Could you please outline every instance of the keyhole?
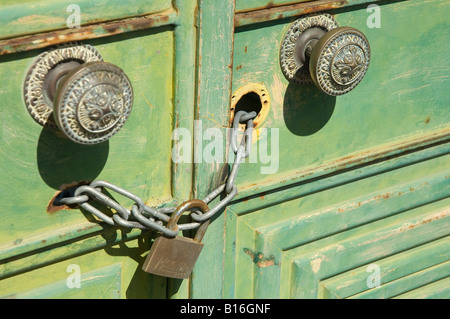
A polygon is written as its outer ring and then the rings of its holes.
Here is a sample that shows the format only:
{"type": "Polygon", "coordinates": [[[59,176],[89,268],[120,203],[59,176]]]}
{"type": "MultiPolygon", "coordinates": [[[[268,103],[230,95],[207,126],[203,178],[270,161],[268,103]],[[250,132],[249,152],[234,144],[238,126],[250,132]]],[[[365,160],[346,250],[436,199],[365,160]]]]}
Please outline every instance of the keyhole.
{"type": "Polygon", "coordinates": [[[269,94],[267,90],[262,84],[258,83],[249,83],[238,89],[233,95],[231,101],[231,120],[237,112],[242,111],[250,112],[254,111],[258,114],[253,121],[253,126],[256,128],[259,124],[263,122],[267,115],[270,107],[270,98],[269,94]]]}
{"type": "Polygon", "coordinates": [[[241,97],[236,104],[234,112],[236,113],[240,111],[244,111],[249,112],[255,111],[258,115],[259,114],[262,108],[262,103],[259,95],[254,92],[249,92],[241,97]]]}

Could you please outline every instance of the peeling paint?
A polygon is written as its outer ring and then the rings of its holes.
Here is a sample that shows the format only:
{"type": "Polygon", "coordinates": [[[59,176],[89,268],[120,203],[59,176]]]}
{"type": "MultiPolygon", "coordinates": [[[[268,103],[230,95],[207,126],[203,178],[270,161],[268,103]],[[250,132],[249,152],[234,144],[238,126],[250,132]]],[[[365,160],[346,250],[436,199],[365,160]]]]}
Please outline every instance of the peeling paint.
{"type": "Polygon", "coordinates": [[[80,41],[120,34],[133,31],[146,29],[175,23],[177,16],[177,12],[172,8],[163,12],[121,20],[102,23],[85,26],[79,28],[59,30],[18,37],[10,39],[0,40],[0,55],[2,55],[46,47],[65,42],[76,41],[80,41]]]}
{"type": "Polygon", "coordinates": [[[243,251],[252,258],[253,263],[259,268],[263,268],[276,265],[277,267],[280,263],[276,261],[274,255],[271,255],[267,257],[266,258],[262,252],[256,252],[248,248],[243,248],[243,251]]]}
{"type": "Polygon", "coordinates": [[[305,14],[339,8],[350,5],[353,5],[346,0],[336,0],[332,1],[326,0],[318,0],[320,1],[304,2],[293,4],[277,6],[270,6],[257,10],[237,12],[235,16],[235,26],[239,26],[266,21],[268,21],[290,17],[305,14]]]}
{"type": "Polygon", "coordinates": [[[315,259],[310,262],[311,264],[312,269],[313,273],[317,274],[320,269],[320,267],[322,260],[322,258],[317,258],[315,259]]]}

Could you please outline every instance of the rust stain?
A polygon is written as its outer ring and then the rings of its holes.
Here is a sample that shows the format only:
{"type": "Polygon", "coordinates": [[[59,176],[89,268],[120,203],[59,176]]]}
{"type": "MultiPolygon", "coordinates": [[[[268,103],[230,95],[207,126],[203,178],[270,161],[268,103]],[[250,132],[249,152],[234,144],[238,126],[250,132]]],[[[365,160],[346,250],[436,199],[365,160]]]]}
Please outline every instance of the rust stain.
{"type": "Polygon", "coordinates": [[[60,17],[56,17],[40,15],[33,14],[35,15],[32,15],[21,17],[11,22],[12,25],[33,24],[31,23],[35,23],[56,24],[64,22],[64,19],[60,17]]]}
{"type": "Polygon", "coordinates": [[[384,193],[386,194],[382,194],[374,197],[374,199],[378,200],[379,199],[388,199],[393,196],[392,195],[391,193],[384,193]]]}
{"type": "Polygon", "coordinates": [[[245,10],[237,12],[235,16],[235,26],[279,19],[290,16],[294,16],[306,14],[333,9],[340,8],[349,4],[347,0],[337,0],[333,1],[325,0],[319,0],[319,1],[296,3],[298,4],[283,5],[275,6],[270,3],[264,7],[250,11],[245,10]]]}
{"type": "Polygon", "coordinates": [[[270,267],[268,266],[280,265],[278,264],[280,263],[275,261],[275,256],[271,255],[267,257],[266,258],[262,252],[255,252],[248,248],[243,248],[243,251],[252,258],[253,263],[258,267],[261,268],[270,267]]]}
{"type": "Polygon", "coordinates": [[[247,53],[248,48],[249,47],[245,46],[244,53],[247,53]]]}
{"type": "Polygon", "coordinates": [[[275,7],[274,6],[273,1],[269,1],[265,7],[263,8],[268,9],[275,7]]]}
{"type": "Polygon", "coordinates": [[[77,187],[77,186],[88,185],[92,182],[88,181],[82,181],[80,182],[73,182],[68,184],[64,184],[60,186],[59,191],[55,193],[48,203],[46,211],[47,213],[52,214],[65,209],[73,209],[77,207],[79,205],[54,205],[56,199],[66,190],[77,187]]]}
{"type": "Polygon", "coordinates": [[[236,70],[238,70],[242,68],[242,65],[240,65],[236,67],[236,70]]]}
{"type": "Polygon", "coordinates": [[[358,246],[362,246],[368,244],[374,243],[390,237],[396,236],[399,234],[416,228],[429,223],[435,221],[448,217],[450,214],[450,210],[446,210],[426,217],[420,220],[413,222],[409,222],[387,232],[379,237],[373,238],[364,242],[359,243],[358,246]]]}
{"type": "Polygon", "coordinates": [[[430,116],[428,116],[425,120],[425,124],[428,124],[430,121],[430,116]]]}
{"type": "Polygon", "coordinates": [[[46,47],[66,42],[80,41],[84,40],[104,37],[123,33],[127,32],[140,30],[167,24],[171,15],[175,13],[174,9],[170,9],[162,12],[145,16],[131,18],[111,21],[75,28],[59,30],[36,34],[9,39],[0,40],[0,55],[10,54],[11,53],[46,47]]]}

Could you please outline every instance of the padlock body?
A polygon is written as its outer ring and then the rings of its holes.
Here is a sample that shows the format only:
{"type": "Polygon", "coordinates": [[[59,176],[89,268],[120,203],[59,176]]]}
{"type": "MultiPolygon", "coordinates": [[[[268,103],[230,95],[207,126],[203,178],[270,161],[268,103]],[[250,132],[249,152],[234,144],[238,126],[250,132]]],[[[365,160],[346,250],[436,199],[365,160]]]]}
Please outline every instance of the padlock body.
{"type": "Polygon", "coordinates": [[[164,236],[156,237],[142,268],[146,272],[166,277],[185,279],[189,277],[193,269],[203,247],[203,243],[194,241],[193,239],[179,236],[173,238],[169,238],[164,236]]]}

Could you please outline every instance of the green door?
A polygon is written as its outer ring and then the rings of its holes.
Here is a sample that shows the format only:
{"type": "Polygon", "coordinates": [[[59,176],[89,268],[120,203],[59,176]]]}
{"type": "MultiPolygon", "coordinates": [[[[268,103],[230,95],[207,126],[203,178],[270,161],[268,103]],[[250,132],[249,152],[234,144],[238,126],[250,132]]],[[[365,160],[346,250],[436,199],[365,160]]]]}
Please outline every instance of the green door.
{"type": "MultiPolygon", "coordinates": [[[[0,141],[0,199],[3,221],[0,225],[0,298],[429,298],[450,298],[449,267],[450,124],[447,53],[450,48],[445,34],[450,6],[445,0],[409,1],[174,0],[138,1],[131,3],[108,1],[99,8],[89,1],[78,1],[75,8],[70,1],[30,2],[0,1],[0,94],[2,98],[0,141]],[[250,156],[241,164],[236,179],[237,197],[213,217],[203,240],[204,247],[190,279],[170,279],[145,272],[141,269],[157,231],[108,225],[77,205],[53,206],[54,200],[63,190],[99,179],[111,182],[142,198],[150,207],[173,207],[191,198],[203,198],[217,186],[222,167],[235,159],[229,148],[229,128],[236,110],[256,110],[250,156]],[[58,129],[41,126],[33,120],[25,105],[23,90],[26,75],[36,58],[56,45],[75,41],[93,46],[106,61],[121,68],[130,80],[134,97],[133,110],[123,127],[106,142],[84,146],[70,141],[58,129]],[[302,17],[328,13],[340,26],[354,27],[366,35],[371,47],[371,64],[362,82],[346,95],[329,96],[312,84],[303,85],[287,80],[282,71],[279,54],[283,39],[293,22],[302,17]],[[178,140],[174,132],[182,130],[184,140],[178,140]],[[181,153],[183,160],[174,160],[181,153]]],[[[129,210],[135,202],[111,190],[106,193],[129,210]]],[[[102,205],[101,210],[110,217],[117,212],[102,205]]],[[[221,198],[216,198],[209,207],[216,205],[221,198]]]]}
{"type": "MultiPolygon", "coordinates": [[[[444,33],[450,6],[447,1],[351,1],[347,2],[323,1],[252,1],[236,0],[232,59],[231,108],[240,103],[232,100],[253,95],[256,99],[254,109],[261,108],[262,117],[255,126],[251,156],[239,169],[237,181],[238,195],[221,217],[214,221],[205,238],[206,245],[196,269],[192,284],[193,297],[264,298],[444,298],[450,297],[449,270],[449,225],[450,163],[448,138],[450,131],[448,57],[449,44],[444,33]],[[288,81],[281,70],[280,49],[285,34],[297,18],[325,12],[331,14],[340,26],[350,26],[363,32],[370,42],[371,60],[367,74],[357,87],[347,94],[335,97],[324,94],[314,85],[301,85],[288,81]]],[[[204,172],[202,164],[197,171],[204,172]]]]}
{"type": "MultiPolygon", "coordinates": [[[[162,1],[134,1],[133,5],[110,1],[99,7],[88,1],[77,2],[78,9],[72,10],[70,1],[48,2],[16,2],[2,1],[0,9],[2,18],[0,70],[3,104],[0,112],[3,123],[0,135],[1,165],[0,199],[3,209],[0,236],[0,296],[7,298],[167,298],[169,289],[168,279],[146,273],[140,269],[156,232],[130,228],[112,227],[98,220],[85,210],[74,207],[52,205],[54,199],[62,190],[94,180],[107,180],[135,194],[152,207],[172,206],[189,198],[192,187],[192,175],[191,164],[177,164],[171,161],[172,147],[172,132],[175,126],[191,128],[194,120],[196,36],[195,20],[196,1],[162,1]],[[60,130],[41,126],[33,120],[24,104],[23,87],[27,72],[39,54],[68,41],[92,45],[101,55],[105,61],[121,68],[129,79],[133,88],[134,100],[132,112],[122,129],[106,142],[90,145],[78,144],[64,137],[60,130]],[[69,22],[74,23],[78,11],[81,25],[67,29],[69,22]]],[[[130,208],[133,201],[112,191],[110,195],[124,206],[130,208]]],[[[186,296],[185,286],[177,288],[181,295],[186,296]]]]}

